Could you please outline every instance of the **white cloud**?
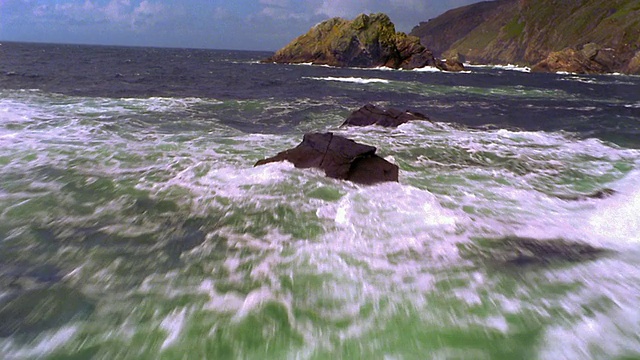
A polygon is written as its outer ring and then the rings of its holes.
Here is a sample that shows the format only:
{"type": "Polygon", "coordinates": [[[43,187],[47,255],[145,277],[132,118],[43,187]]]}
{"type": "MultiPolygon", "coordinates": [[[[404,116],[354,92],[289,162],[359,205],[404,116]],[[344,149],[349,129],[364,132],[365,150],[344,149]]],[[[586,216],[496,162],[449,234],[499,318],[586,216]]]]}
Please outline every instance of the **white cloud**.
{"type": "Polygon", "coordinates": [[[371,1],[363,1],[358,3],[348,2],[336,0],[324,0],[319,8],[314,12],[318,15],[324,15],[330,17],[350,17],[355,14],[365,12],[371,12],[366,9],[367,3],[371,1]]]}
{"type": "Polygon", "coordinates": [[[283,8],[287,7],[291,5],[291,1],[289,0],[259,0],[259,3],[263,5],[279,7],[283,8]]]}
{"type": "Polygon", "coordinates": [[[303,13],[290,12],[282,11],[282,9],[275,7],[265,7],[258,15],[263,16],[273,19],[278,20],[289,20],[293,19],[300,20],[304,20],[309,17],[303,13]]]}
{"type": "Polygon", "coordinates": [[[223,20],[228,19],[231,15],[230,11],[226,8],[219,6],[213,9],[213,18],[217,20],[223,20]]]}
{"type": "Polygon", "coordinates": [[[387,14],[396,25],[397,29],[403,31],[409,31],[421,22],[439,15],[445,11],[454,7],[461,6],[480,1],[481,0],[442,0],[438,1],[416,0],[304,0],[308,3],[316,2],[315,14],[320,16],[352,18],[362,13],[373,13],[382,12],[387,14]]]}
{"type": "Polygon", "coordinates": [[[132,14],[130,12],[130,5],[131,5],[129,0],[111,0],[102,10],[107,19],[113,22],[126,22],[132,14]]]}
{"type": "Polygon", "coordinates": [[[41,6],[37,6],[33,9],[33,13],[36,17],[40,17],[44,16],[49,13],[49,6],[47,5],[39,5],[41,6]]]}
{"type": "Polygon", "coordinates": [[[169,0],[0,0],[0,38],[34,41],[134,44],[138,45],[207,47],[276,50],[321,21],[334,16],[352,18],[361,13],[383,12],[389,15],[399,31],[410,31],[413,26],[436,16],[452,7],[466,5],[480,0],[245,0],[191,0],[187,1],[169,0]]]}
{"type": "Polygon", "coordinates": [[[135,8],[131,14],[131,24],[136,27],[141,26],[148,26],[154,24],[165,16],[165,8],[163,5],[155,3],[145,0],[144,0],[135,8]]]}
{"type": "Polygon", "coordinates": [[[295,3],[290,0],[259,0],[259,4],[263,7],[260,11],[252,16],[249,17],[250,20],[254,20],[258,18],[264,18],[276,20],[308,20],[312,14],[308,10],[307,3],[310,1],[300,1],[295,3]]]}
{"type": "Polygon", "coordinates": [[[59,19],[64,19],[75,22],[98,23],[106,22],[116,26],[129,28],[134,30],[143,28],[153,24],[166,17],[168,14],[167,8],[160,3],[147,0],[136,2],[129,0],[111,0],[102,6],[90,0],[86,0],[82,3],[76,2],[65,2],[52,5],[40,5],[33,8],[34,15],[41,17],[49,17],[59,19]]]}

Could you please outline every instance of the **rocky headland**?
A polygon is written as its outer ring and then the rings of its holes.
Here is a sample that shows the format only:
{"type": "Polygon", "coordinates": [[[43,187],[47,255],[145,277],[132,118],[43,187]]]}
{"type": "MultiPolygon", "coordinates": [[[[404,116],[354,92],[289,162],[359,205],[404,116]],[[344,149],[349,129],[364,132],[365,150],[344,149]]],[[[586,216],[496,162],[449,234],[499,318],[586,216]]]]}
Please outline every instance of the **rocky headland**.
{"type": "Polygon", "coordinates": [[[395,30],[395,26],[387,15],[379,13],[370,15],[361,14],[353,20],[348,20],[341,18],[333,18],[325,21],[313,27],[306,34],[299,36],[264,62],[287,63],[311,63],[317,65],[327,65],[339,67],[360,67],[364,68],[385,67],[397,69],[413,69],[431,66],[447,71],[459,71],[464,69],[461,63],[454,61],[442,61],[435,58],[430,50],[421,44],[420,39],[395,30]]]}
{"type": "Polygon", "coordinates": [[[587,74],[616,72],[640,75],[640,3],[636,0],[498,0],[482,2],[451,10],[414,28],[410,34],[419,37],[422,43],[427,45],[436,57],[455,57],[475,64],[515,64],[532,67],[533,71],[556,72],[562,71],[587,74]]]}

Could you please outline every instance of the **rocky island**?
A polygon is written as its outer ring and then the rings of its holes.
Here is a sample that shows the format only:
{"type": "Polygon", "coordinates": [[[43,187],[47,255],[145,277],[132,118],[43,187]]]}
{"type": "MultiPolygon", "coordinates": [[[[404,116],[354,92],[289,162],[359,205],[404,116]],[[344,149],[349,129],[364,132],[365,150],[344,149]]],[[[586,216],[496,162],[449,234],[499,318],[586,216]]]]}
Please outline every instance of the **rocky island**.
{"type": "Polygon", "coordinates": [[[420,37],[422,44],[427,44],[435,56],[454,57],[476,64],[515,64],[532,67],[532,71],[555,72],[562,71],[587,74],[616,72],[640,75],[640,2],[636,0],[497,0],[477,3],[451,10],[414,28],[409,35],[420,37]]]}
{"type": "Polygon", "coordinates": [[[353,20],[334,18],[325,21],[311,28],[309,32],[297,38],[269,58],[264,62],[287,63],[311,63],[317,65],[327,65],[341,67],[361,67],[365,68],[386,67],[397,69],[413,69],[431,66],[447,71],[459,71],[464,69],[461,63],[453,61],[441,61],[435,58],[430,50],[421,44],[420,39],[395,30],[395,26],[387,15],[379,13],[370,15],[361,14],[353,20]]]}

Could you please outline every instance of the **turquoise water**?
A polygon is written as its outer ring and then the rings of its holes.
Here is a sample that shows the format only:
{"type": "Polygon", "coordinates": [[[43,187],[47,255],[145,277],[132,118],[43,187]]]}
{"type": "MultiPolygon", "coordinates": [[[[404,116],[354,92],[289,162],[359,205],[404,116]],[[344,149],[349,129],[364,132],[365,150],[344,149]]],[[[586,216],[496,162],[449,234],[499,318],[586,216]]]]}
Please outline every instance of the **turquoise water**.
{"type": "MultiPolygon", "coordinates": [[[[395,129],[338,127],[350,110],[332,98],[285,100],[272,99],[236,100],[193,97],[108,98],[73,96],[34,90],[0,90],[0,351],[6,359],[171,359],[194,358],[227,359],[628,359],[640,357],[640,217],[640,151],[562,131],[480,130],[442,122],[415,122],[395,129]],[[400,167],[400,182],[365,187],[324,177],[320,170],[301,170],[285,162],[253,168],[256,161],[298,144],[306,131],[331,131],[377,147],[379,154],[400,167]],[[559,238],[605,248],[611,252],[592,261],[521,267],[504,266],[484,256],[499,239],[511,236],[548,240],[559,238]],[[282,134],[242,131],[225,121],[224,115],[240,113],[247,123],[276,119],[304,110],[306,118],[282,134]],[[593,193],[605,187],[617,191],[610,198],[570,201],[563,198],[593,193]]],[[[511,87],[482,88],[394,82],[316,81],[323,86],[376,88],[395,92],[479,94],[488,97],[563,97],[563,92],[511,87]]]]}

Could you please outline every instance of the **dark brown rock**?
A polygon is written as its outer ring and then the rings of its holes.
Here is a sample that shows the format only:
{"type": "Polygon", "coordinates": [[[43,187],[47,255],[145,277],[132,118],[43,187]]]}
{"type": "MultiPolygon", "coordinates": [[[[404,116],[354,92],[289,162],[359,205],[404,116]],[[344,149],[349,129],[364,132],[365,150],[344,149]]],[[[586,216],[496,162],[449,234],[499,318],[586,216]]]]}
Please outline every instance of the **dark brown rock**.
{"type": "Polygon", "coordinates": [[[630,60],[626,66],[625,70],[627,73],[640,75],[640,50],[635,53],[634,57],[630,60]]]}
{"type": "Polygon", "coordinates": [[[407,122],[416,120],[429,121],[428,117],[420,113],[407,111],[402,111],[395,109],[383,109],[370,104],[368,104],[363,107],[353,112],[341,126],[362,126],[377,125],[385,127],[396,127],[407,122]]]}
{"type": "Polygon", "coordinates": [[[271,162],[288,161],[298,168],[318,168],[324,170],[326,176],[337,179],[347,180],[362,184],[371,184],[389,181],[398,181],[398,167],[377,156],[375,147],[357,143],[349,139],[329,133],[309,133],[304,135],[302,143],[296,147],[279,153],[273,157],[258,161],[255,166],[263,165],[271,162]]]}
{"type": "Polygon", "coordinates": [[[464,71],[465,70],[464,66],[460,61],[453,59],[455,58],[450,58],[445,61],[446,62],[441,62],[439,67],[438,68],[445,71],[456,72],[464,71]]]}
{"type": "Polygon", "coordinates": [[[440,63],[433,55],[431,51],[423,46],[417,37],[408,36],[401,34],[396,41],[397,51],[399,55],[395,64],[386,64],[390,67],[398,67],[402,69],[409,70],[420,68],[427,66],[439,67],[440,63]]]}
{"type": "Polygon", "coordinates": [[[610,71],[607,67],[588,57],[584,52],[569,48],[560,51],[550,53],[548,57],[537,64],[531,69],[534,72],[566,72],[578,74],[596,74],[605,73],[610,71]]]}
{"type": "Polygon", "coordinates": [[[402,63],[401,68],[407,70],[422,68],[427,66],[438,67],[440,64],[440,62],[434,58],[432,53],[427,49],[425,49],[421,52],[415,53],[413,56],[409,57],[402,63]]]}

